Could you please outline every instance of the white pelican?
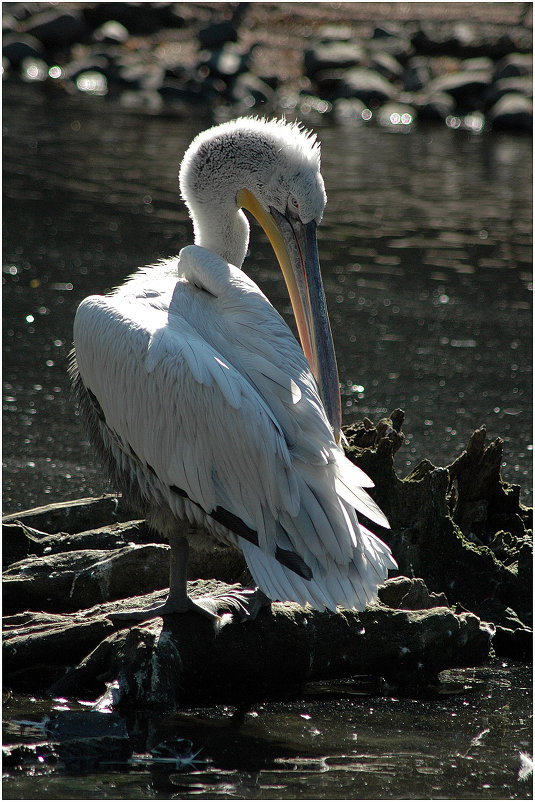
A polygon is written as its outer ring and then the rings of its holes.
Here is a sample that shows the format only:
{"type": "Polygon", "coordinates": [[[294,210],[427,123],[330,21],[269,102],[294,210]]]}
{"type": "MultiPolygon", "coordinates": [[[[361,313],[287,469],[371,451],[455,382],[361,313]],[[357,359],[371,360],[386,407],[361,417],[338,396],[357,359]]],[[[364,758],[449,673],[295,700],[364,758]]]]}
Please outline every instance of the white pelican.
{"type": "Polygon", "coordinates": [[[193,603],[186,593],[187,542],[179,533],[181,519],[201,526],[242,552],[257,587],[271,600],[287,600],[335,611],[338,606],[360,610],[376,596],[376,588],[396,565],[388,547],[358,521],[355,509],[385,528],[389,521],[364,489],[374,483],[345,457],[341,445],[341,414],[337,370],[318,262],[316,230],[327,201],[320,169],[320,148],[314,136],[291,123],[244,118],[213,127],[194,138],[180,167],[180,189],[193,222],[195,244],[182,249],[178,258],[140,269],[110,295],[89,297],[80,304],[75,317],[71,373],[77,402],[90,439],[105,464],[115,485],[144,511],[149,523],[168,537],[171,547],[170,590],[163,606],[124,615],[139,619],[196,609],[218,621],[207,605],[193,603]],[[257,285],[241,269],[249,243],[249,224],[243,209],[251,213],[266,230],[288,286],[302,347],[257,285]]]}

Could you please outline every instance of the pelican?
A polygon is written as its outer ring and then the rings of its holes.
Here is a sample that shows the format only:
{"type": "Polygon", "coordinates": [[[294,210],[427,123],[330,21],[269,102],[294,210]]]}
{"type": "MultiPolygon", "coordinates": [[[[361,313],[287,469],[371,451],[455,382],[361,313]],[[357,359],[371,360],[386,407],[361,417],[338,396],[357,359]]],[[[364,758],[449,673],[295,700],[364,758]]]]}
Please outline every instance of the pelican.
{"type": "MultiPolygon", "coordinates": [[[[388,528],[388,520],[366,491],[374,482],[343,455],[338,373],[319,266],[316,233],[327,200],[320,168],[320,146],[313,134],[285,121],[242,118],[212,128],[196,136],[184,155],[179,174],[180,191],[193,223],[194,243],[183,248],[178,257],[138,270],[109,295],[86,297],[75,314],[71,374],[75,398],[89,438],[117,488],[145,513],[148,523],[170,540],[170,590],[164,605],[123,614],[139,620],[194,610],[219,620],[208,599],[194,602],[187,594],[188,539],[182,535],[180,521],[201,526],[242,553],[258,590],[269,600],[291,601],[320,610],[363,609],[396,564],[388,547],[357,519],[357,511],[376,524],[388,528]],[[262,291],[242,269],[249,243],[248,211],[260,223],[269,238],[286,281],[301,345],[262,291]]],[[[235,595],[243,607],[248,606],[245,593],[235,595]]]]}

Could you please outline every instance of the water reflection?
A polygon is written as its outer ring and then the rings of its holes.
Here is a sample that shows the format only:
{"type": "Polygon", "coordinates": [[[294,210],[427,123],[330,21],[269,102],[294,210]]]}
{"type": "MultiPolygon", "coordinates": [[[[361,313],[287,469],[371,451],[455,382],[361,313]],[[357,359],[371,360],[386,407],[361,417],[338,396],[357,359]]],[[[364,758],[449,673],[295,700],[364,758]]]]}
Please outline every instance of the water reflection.
{"type": "MultiPolygon", "coordinates": [[[[18,776],[7,767],[4,788],[6,798],[46,798],[157,798],[224,797],[270,799],[440,798],[475,799],[531,798],[531,784],[519,778],[524,765],[520,754],[531,753],[531,682],[529,668],[495,661],[487,667],[444,672],[440,696],[427,701],[392,696],[344,695],[335,685],[319,699],[306,697],[285,703],[260,701],[241,710],[224,706],[189,710],[166,715],[137,714],[126,720],[135,757],[114,768],[104,764],[86,774],[64,772],[63,765],[44,760],[30,776],[18,776]],[[150,762],[148,751],[163,738],[188,739],[199,752],[196,765],[181,773],[176,767],[150,762]]],[[[36,734],[8,722],[12,718],[39,718],[51,704],[34,700],[33,714],[28,700],[12,699],[5,710],[7,743],[28,742],[36,734]]],[[[64,754],[76,754],[74,746],[64,754]]]]}
{"type": "MultiPolygon", "coordinates": [[[[323,167],[329,200],[318,240],[340,371],[345,423],[367,415],[377,419],[399,405],[406,410],[406,444],[396,457],[401,476],[425,456],[443,465],[453,461],[475,427],[486,422],[490,437],[505,437],[505,477],[522,485],[527,500],[531,483],[531,212],[530,143],[527,138],[412,126],[408,136],[396,136],[377,125],[337,126],[314,120],[323,144],[323,167]]],[[[40,94],[32,85],[21,96],[8,84],[4,91],[4,459],[5,511],[100,492],[108,488],[83,440],[71,405],[66,370],[75,307],[85,295],[109,290],[137,266],[177,252],[191,238],[189,221],[177,195],[176,175],[180,158],[191,137],[211,120],[150,117],[122,113],[97,98],[66,98],[40,94]]],[[[289,306],[284,283],[260,230],[253,229],[254,276],[277,307],[287,314],[289,306]]]]}

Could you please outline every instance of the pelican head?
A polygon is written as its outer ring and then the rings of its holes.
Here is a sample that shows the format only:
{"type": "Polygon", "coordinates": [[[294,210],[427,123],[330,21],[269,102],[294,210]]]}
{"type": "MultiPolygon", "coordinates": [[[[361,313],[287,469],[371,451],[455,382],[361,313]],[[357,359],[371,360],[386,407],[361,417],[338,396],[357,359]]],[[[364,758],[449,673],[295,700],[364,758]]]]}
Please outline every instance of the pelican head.
{"type": "Polygon", "coordinates": [[[326,202],[326,194],[320,170],[320,147],[314,135],[302,129],[298,124],[249,118],[241,118],[214,127],[197,135],[185,153],[179,175],[181,194],[192,218],[196,244],[214,251],[234,265],[242,267],[249,243],[249,224],[243,209],[253,215],[263,228],[272,244],[288,288],[302,347],[317,381],[324,406],[338,443],[341,431],[341,412],[337,366],[320,271],[316,233],[326,202]]]}

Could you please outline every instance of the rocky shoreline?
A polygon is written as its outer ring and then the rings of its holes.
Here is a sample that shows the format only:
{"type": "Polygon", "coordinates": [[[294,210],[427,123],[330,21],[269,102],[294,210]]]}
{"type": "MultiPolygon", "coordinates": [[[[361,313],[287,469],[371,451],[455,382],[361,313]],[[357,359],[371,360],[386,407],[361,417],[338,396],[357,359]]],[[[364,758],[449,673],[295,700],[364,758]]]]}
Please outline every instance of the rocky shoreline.
{"type": "MultiPolygon", "coordinates": [[[[404,480],[396,475],[393,456],[403,442],[401,409],[375,425],[367,419],[347,430],[349,456],[374,479],[376,498],[388,515],[393,529],[382,532],[399,564],[400,575],[389,579],[379,590],[379,601],[362,612],[319,613],[290,603],[275,603],[251,621],[240,621],[238,615],[216,635],[210,623],[193,614],[128,625],[112,623],[107,614],[132,606],[161,598],[166,592],[169,547],[156,540],[143,521],[132,520],[115,496],[52,505],[4,517],[4,681],[6,688],[35,693],[48,691],[57,696],[99,699],[112,687],[115,706],[162,706],[169,709],[187,704],[203,704],[247,698],[287,698],[308,683],[365,674],[381,679],[398,693],[427,694],[439,686],[439,672],[452,667],[479,665],[492,654],[527,661],[531,660],[532,511],[520,504],[520,488],[504,483],[499,474],[503,445],[499,439],[486,445],[484,428],[475,431],[460,458],[444,469],[423,460],[404,480]]],[[[244,562],[237,552],[216,543],[201,531],[186,528],[191,545],[190,590],[193,595],[215,594],[220,612],[230,611],[225,595],[230,584],[247,582],[244,562]]]]}
{"type": "Polygon", "coordinates": [[[531,3],[410,3],[345,3],[336,8],[326,3],[163,3],[119,3],[3,4],[3,79],[39,84],[47,91],[114,100],[125,110],[143,113],[185,115],[193,111],[229,117],[245,113],[313,115],[322,114],[346,124],[375,123],[398,130],[408,130],[418,120],[435,120],[452,128],[478,133],[487,128],[532,132],[532,18],[531,3]]]}

